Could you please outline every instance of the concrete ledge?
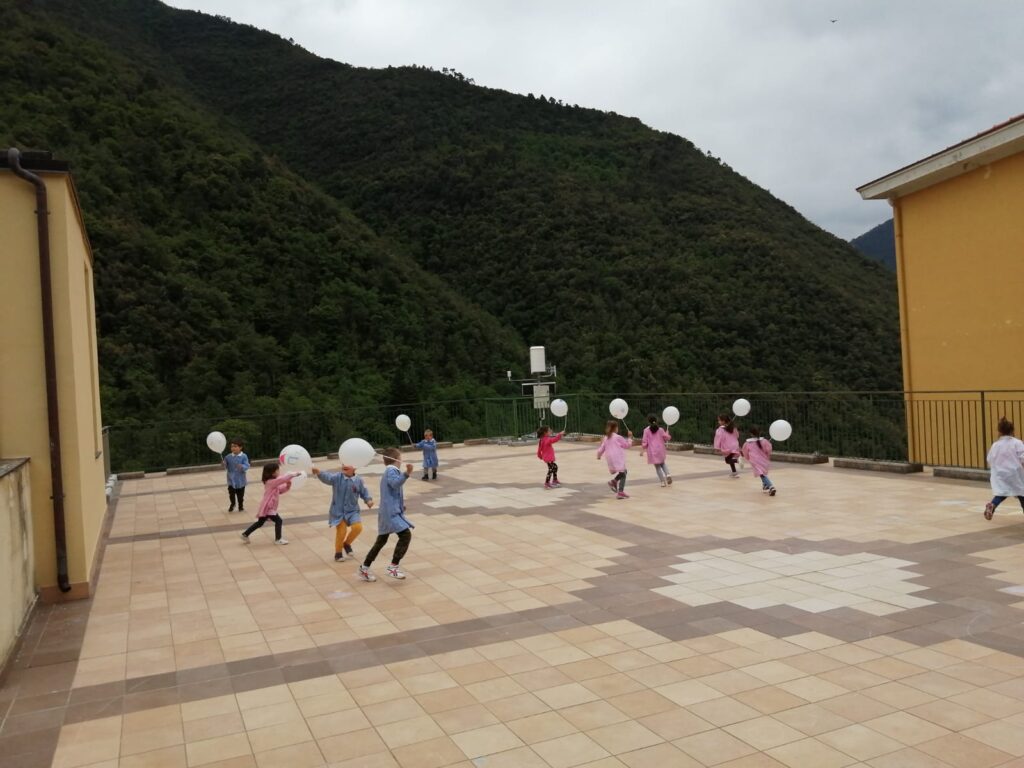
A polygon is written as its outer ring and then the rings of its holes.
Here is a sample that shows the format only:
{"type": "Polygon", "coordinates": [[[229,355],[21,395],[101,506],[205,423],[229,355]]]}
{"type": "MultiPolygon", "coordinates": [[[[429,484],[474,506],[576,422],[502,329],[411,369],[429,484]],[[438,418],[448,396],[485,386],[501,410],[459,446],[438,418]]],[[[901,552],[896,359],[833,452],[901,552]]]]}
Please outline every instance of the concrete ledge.
{"type": "Polygon", "coordinates": [[[839,468],[902,474],[909,474],[923,471],[923,465],[917,463],[861,459],[835,458],[832,463],[834,467],[839,468]]]}
{"type": "Polygon", "coordinates": [[[830,457],[826,455],[820,454],[793,453],[789,452],[773,452],[772,457],[773,461],[802,464],[825,464],[829,463],[830,457]]]}
{"type": "Polygon", "coordinates": [[[988,483],[990,478],[990,474],[989,470],[970,468],[944,467],[933,467],[933,477],[954,479],[988,483]]]}
{"type": "Polygon", "coordinates": [[[175,475],[194,474],[207,472],[224,469],[218,462],[217,464],[200,465],[183,467],[168,468],[165,473],[169,476],[175,475]]]}
{"type": "Polygon", "coordinates": [[[694,450],[694,444],[690,443],[667,443],[666,448],[668,451],[677,452],[689,451],[694,450]]]}
{"type": "Polygon", "coordinates": [[[119,481],[126,480],[131,480],[144,479],[147,474],[143,471],[135,471],[131,472],[125,472],[117,473],[116,476],[119,481]]]}
{"type": "Polygon", "coordinates": [[[473,446],[486,445],[490,442],[488,438],[472,438],[464,440],[463,444],[466,446],[473,446]]]}
{"type": "Polygon", "coordinates": [[[693,448],[694,454],[705,455],[720,455],[717,449],[712,446],[708,445],[694,444],[693,448]]]}

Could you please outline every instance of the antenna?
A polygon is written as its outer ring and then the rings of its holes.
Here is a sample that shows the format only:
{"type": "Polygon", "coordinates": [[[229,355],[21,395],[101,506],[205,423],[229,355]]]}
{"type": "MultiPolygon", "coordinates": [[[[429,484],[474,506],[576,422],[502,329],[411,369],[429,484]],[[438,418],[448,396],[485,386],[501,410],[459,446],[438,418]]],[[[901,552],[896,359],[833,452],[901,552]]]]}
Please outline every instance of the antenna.
{"type": "Polygon", "coordinates": [[[531,346],[529,350],[530,366],[530,378],[513,380],[511,370],[506,371],[508,381],[520,383],[524,396],[532,396],[534,409],[538,412],[538,420],[543,423],[550,404],[551,396],[556,393],[557,383],[557,367],[553,365],[547,365],[545,346],[531,346]]]}

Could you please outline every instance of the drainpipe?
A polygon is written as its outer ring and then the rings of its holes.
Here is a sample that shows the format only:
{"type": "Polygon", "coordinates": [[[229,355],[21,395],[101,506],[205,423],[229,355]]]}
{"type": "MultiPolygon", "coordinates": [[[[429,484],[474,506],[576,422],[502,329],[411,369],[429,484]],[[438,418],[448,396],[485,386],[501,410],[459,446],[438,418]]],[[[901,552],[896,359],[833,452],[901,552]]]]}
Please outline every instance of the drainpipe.
{"type": "Polygon", "coordinates": [[[53,309],[53,295],[48,224],[48,204],[45,184],[39,176],[28,171],[21,166],[21,152],[16,148],[9,148],[7,152],[8,167],[19,177],[35,186],[42,311],[50,463],[58,585],[61,592],[66,593],[71,590],[68,571],[62,464],[55,348],[53,309]]]}

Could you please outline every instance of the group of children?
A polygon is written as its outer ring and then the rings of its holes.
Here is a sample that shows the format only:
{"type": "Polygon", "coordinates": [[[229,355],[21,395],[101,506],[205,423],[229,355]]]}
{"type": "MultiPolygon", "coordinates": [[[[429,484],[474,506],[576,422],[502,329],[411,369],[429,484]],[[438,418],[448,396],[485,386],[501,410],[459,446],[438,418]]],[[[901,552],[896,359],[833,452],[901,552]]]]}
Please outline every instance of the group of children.
{"type": "MultiPolygon", "coordinates": [[[[749,436],[741,447],[739,440],[739,432],[733,420],[727,414],[719,415],[713,446],[722,455],[730,468],[732,477],[738,477],[737,465],[743,458],[750,464],[753,474],[761,481],[763,493],[774,497],[777,491],[768,476],[772,451],[771,441],[762,437],[758,427],[749,428],[749,436]]],[[[630,498],[625,489],[627,475],[626,458],[627,452],[633,445],[633,433],[628,430],[625,437],[619,434],[618,420],[609,420],[606,424],[605,433],[597,452],[597,460],[604,458],[612,478],[607,483],[618,499],[630,498]]],[[[641,453],[646,456],[647,463],[653,466],[662,487],[672,485],[672,478],[666,465],[667,444],[672,438],[668,430],[654,414],[648,416],[648,425],[644,430],[641,442],[641,453]]],[[[538,442],[537,457],[547,464],[547,473],[544,484],[545,489],[560,487],[554,445],[564,436],[564,432],[553,435],[550,426],[541,426],[537,432],[538,442]]]]}
{"type": "MultiPolygon", "coordinates": [[[[413,464],[406,464],[404,472],[400,470],[401,452],[396,448],[388,448],[382,454],[385,466],[380,485],[380,505],[378,511],[378,536],[356,571],[361,581],[374,582],[377,577],[369,570],[391,534],[399,538],[386,573],[392,578],[400,580],[407,578],[399,564],[410,546],[414,525],[405,517],[404,484],[413,472],[413,464]]],[[[353,466],[343,465],[339,471],[323,471],[314,467],[311,472],[319,481],[332,487],[332,499],[328,515],[328,525],[335,529],[335,562],[354,556],[353,543],[363,530],[359,505],[360,498],[370,510],[374,507],[374,500],[353,466]]],[[[255,520],[240,536],[247,545],[251,535],[269,520],[275,525],[275,545],[288,545],[288,540],[283,537],[283,520],[278,513],[279,497],[291,489],[292,482],[301,472],[291,472],[281,475],[279,463],[264,465],[262,472],[264,492],[255,520]]],[[[230,504],[228,511],[244,511],[244,495],[250,463],[243,449],[243,440],[233,439],[228,453],[221,462],[226,469],[230,504]]],[[[424,480],[437,479],[437,445],[431,431],[427,430],[422,441],[415,445],[423,450],[424,480]]]]}

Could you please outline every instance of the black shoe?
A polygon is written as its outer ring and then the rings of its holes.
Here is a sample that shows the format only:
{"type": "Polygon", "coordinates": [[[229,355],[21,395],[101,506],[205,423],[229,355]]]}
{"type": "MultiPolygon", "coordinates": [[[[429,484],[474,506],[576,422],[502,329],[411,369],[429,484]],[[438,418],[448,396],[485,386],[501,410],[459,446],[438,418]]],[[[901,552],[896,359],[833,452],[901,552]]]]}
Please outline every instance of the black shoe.
{"type": "Polygon", "coordinates": [[[336,552],[334,556],[334,558],[335,562],[339,562],[344,560],[344,554],[341,552],[336,552]]]}
{"type": "Polygon", "coordinates": [[[426,481],[430,480],[429,479],[429,476],[426,474],[424,474],[421,478],[421,480],[426,481]]]}
{"type": "Polygon", "coordinates": [[[240,513],[245,511],[243,506],[239,505],[238,510],[240,513]]]}
{"type": "Polygon", "coordinates": [[[353,549],[350,545],[346,544],[344,546],[344,551],[346,555],[351,556],[353,555],[353,549]]]}
{"type": "Polygon", "coordinates": [[[235,506],[233,503],[229,506],[228,513],[234,512],[235,508],[235,506]]]}
{"type": "Polygon", "coordinates": [[[437,479],[437,473],[435,469],[432,474],[432,479],[435,480],[437,479]]]}

